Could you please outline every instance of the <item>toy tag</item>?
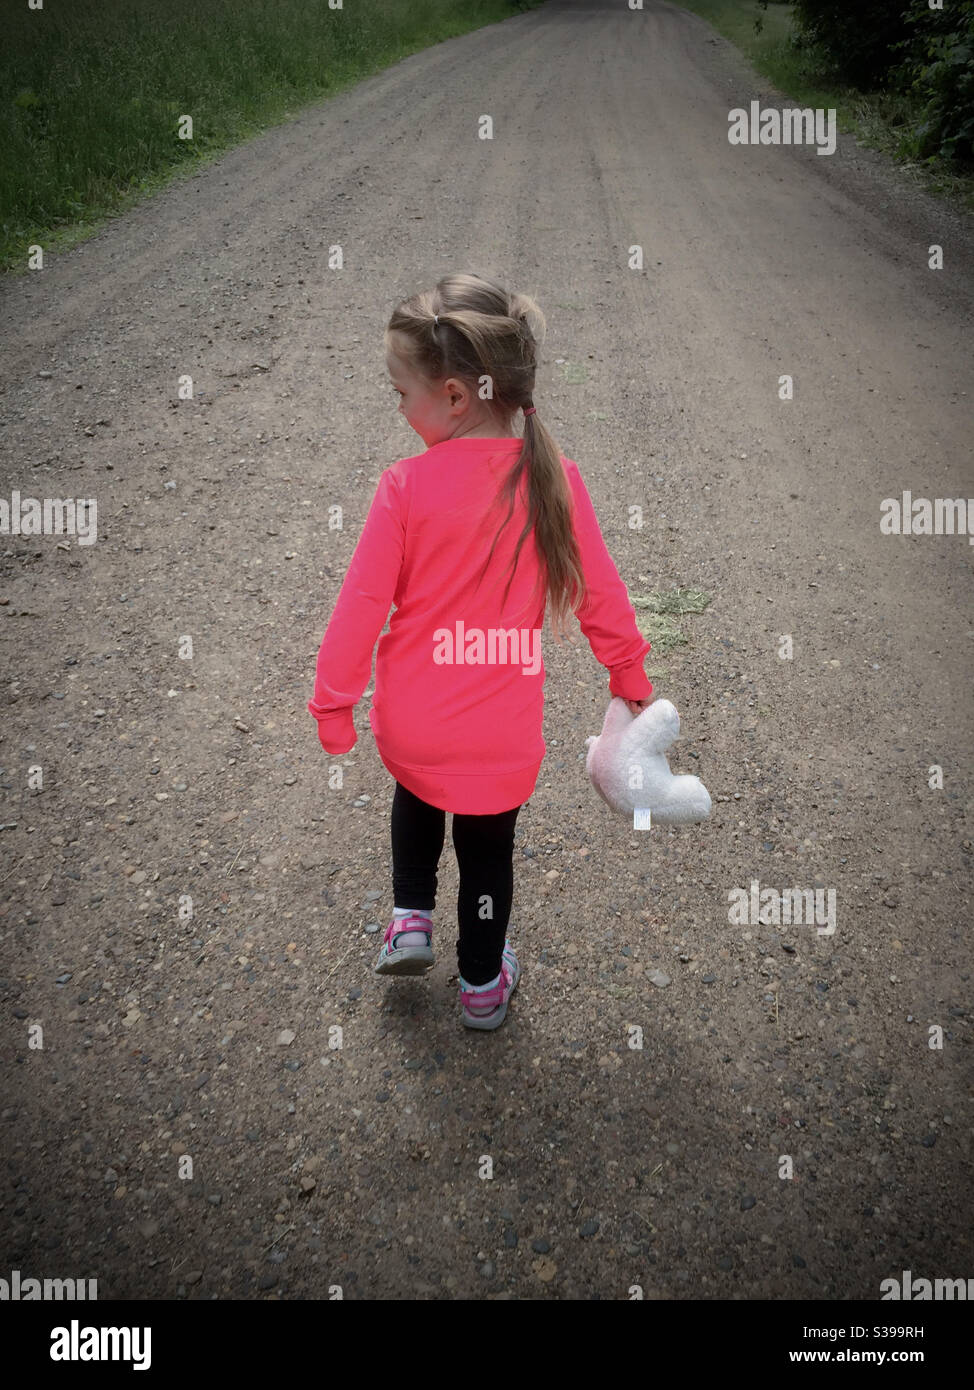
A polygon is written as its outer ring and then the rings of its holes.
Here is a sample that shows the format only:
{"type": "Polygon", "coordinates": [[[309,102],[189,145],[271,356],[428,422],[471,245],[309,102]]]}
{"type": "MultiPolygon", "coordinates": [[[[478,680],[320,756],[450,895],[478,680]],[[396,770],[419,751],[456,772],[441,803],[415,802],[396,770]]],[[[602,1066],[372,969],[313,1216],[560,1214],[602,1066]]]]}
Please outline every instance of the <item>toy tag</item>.
{"type": "Polygon", "coordinates": [[[651,830],[651,812],[650,808],[634,808],[634,830],[651,830]]]}

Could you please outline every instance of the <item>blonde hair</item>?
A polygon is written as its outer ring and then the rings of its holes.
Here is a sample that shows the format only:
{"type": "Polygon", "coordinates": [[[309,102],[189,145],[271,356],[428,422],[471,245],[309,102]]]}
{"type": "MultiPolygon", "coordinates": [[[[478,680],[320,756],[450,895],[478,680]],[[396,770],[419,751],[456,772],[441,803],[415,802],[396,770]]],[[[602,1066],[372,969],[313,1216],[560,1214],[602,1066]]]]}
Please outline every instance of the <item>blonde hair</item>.
{"type": "MultiPolygon", "coordinates": [[[[491,414],[506,429],[519,406],[530,407],[536,372],[538,347],[545,334],[545,319],[535,300],[525,294],[509,293],[492,281],[468,272],[445,275],[433,289],[418,293],[398,304],[386,328],[386,342],[420,375],[433,384],[454,375],[477,393],[483,376],[490,380],[492,396],[486,403],[491,414]],[[388,343],[391,333],[402,335],[401,345],[388,343]]],[[[557,444],[534,412],[526,416],[521,452],[498,497],[505,495],[509,503],[507,516],[496,534],[477,587],[482,580],[500,534],[510,520],[522,475],[528,473],[528,518],[516,548],[504,598],[505,602],[524,540],[533,528],[556,640],[560,640],[569,611],[575,611],[584,600],[586,589],[580,553],[572,522],[573,498],[557,444]]]]}

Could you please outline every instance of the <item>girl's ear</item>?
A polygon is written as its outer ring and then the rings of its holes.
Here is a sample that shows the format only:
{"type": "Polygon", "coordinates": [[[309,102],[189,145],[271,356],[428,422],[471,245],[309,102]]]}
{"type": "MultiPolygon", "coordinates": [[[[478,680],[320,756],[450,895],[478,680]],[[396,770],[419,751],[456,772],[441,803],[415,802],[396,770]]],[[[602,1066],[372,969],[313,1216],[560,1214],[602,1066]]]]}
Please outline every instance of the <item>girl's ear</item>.
{"type": "Polygon", "coordinates": [[[443,384],[446,403],[451,408],[457,405],[464,407],[468,406],[473,398],[470,388],[463,381],[450,377],[443,384]]]}

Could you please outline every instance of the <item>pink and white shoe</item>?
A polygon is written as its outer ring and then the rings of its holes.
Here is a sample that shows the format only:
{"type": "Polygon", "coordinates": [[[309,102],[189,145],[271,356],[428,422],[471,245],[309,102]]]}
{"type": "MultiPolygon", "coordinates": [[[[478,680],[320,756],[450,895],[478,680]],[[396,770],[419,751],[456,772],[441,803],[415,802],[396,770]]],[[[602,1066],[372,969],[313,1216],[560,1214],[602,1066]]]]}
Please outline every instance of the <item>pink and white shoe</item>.
{"type": "Polygon", "coordinates": [[[483,1030],[497,1029],[505,1019],[510,998],[520,978],[520,967],[513,949],[507,940],[502,956],[499,983],[490,990],[477,993],[460,985],[460,994],[463,1022],[466,1027],[483,1030]]]}
{"type": "Polygon", "coordinates": [[[374,972],[378,974],[400,976],[424,975],[434,963],[434,956],[431,944],[432,924],[430,920],[421,916],[408,916],[391,921],[387,928],[374,972]],[[425,945],[410,945],[396,946],[396,940],[403,933],[424,932],[428,938],[425,945]]]}

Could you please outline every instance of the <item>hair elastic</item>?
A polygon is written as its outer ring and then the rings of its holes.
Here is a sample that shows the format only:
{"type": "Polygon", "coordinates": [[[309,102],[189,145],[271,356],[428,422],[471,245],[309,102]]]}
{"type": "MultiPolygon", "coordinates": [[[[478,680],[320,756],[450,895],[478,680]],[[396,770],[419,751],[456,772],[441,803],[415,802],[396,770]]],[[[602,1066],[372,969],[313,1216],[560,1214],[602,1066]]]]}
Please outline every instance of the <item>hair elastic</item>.
{"type": "Polygon", "coordinates": [[[523,412],[525,416],[531,414],[536,413],[536,408],[532,403],[523,408],[523,412]]]}

